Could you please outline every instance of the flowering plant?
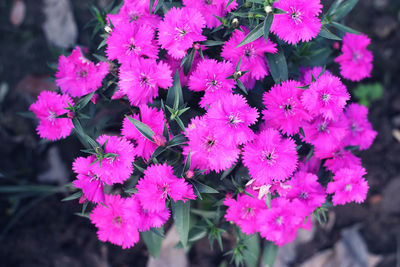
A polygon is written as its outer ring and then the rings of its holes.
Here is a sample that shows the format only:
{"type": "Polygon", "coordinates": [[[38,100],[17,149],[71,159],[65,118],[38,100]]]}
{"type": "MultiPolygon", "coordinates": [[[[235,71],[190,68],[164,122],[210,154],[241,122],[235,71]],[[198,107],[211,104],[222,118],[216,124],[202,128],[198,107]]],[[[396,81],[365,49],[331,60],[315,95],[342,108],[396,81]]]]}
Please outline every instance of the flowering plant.
{"type": "Polygon", "coordinates": [[[373,56],[367,48],[370,41],[368,37],[340,23],[358,1],[335,1],[323,15],[320,0],[184,0],[180,3],[149,0],[126,0],[119,5],[101,12],[94,7],[96,18],[91,23],[103,39],[94,54],[76,47],[69,56],[60,56],[56,79],[60,93],[44,91],[30,108],[40,121],[37,130],[40,137],[54,141],[68,136],[73,131],[85,147],[82,156],[75,159],[72,168],[76,175],[73,185],[77,190],[68,200],[78,199],[83,206],[82,213],[87,215],[98,230],[98,238],[126,248],[134,246],[142,237],[152,255],[158,257],[165,225],[168,220],[174,221],[180,238],[180,246],[188,249],[198,240],[208,235],[211,247],[215,240],[223,250],[221,234],[234,227],[237,243],[231,253],[236,264],[257,265],[247,257],[249,241],[257,244],[259,236],[269,241],[264,250],[271,249],[272,243],[281,246],[295,240],[299,228],[310,229],[316,218],[319,222],[328,207],[354,201],[360,203],[365,200],[368,187],[361,161],[354,153],[370,147],[376,135],[367,118],[368,109],[356,103],[349,103],[351,97],[343,80],[359,81],[371,75],[373,56]],[[340,76],[334,71],[338,63],[340,76]]]}

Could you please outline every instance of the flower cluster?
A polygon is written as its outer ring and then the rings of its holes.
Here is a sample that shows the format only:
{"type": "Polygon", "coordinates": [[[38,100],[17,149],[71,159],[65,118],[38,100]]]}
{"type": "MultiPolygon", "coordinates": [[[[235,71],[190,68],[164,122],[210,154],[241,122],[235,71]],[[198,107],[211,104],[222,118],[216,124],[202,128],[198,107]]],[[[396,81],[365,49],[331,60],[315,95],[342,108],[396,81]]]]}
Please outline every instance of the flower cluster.
{"type": "MultiPolygon", "coordinates": [[[[99,239],[128,248],[139,241],[139,233],[164,225],[171,213],[169,206],[179,201],[185,205],[192,200],[202,199],[200,193],[216,193],[218,209],[226,210],[224,218],[235,224],[247,235],[256,233],[280,246],[292,241],[296,237],[298,228],[310,229],[313,215],[326,206],[365,201],[368,189],[366,171],[353,151],[369,149],[377,135],[368,119],[368,109],[356,103],[349,103],[350,96],[345,83],[337,74],[320,66],[331,62],[306,64],[315,38],[322,38],[320,15],[322,8],[320,0],[289,0],[267,1],[264,8],[249,9],[248,5],[262,5],[257,1],[241,5],[235,0],[183,0],[182,5],[174,6],[147,0],[125,0],[117,13],[105,15],[104,54],[103,61],[96,63],[88,60],[78,47],[70,55],[60,57],[55,81],[62,93],[43,91],[30,108],[40,121],[37,130],[41,138],[56,140],[67,137],[73,129],[87,149],[81,151],[88,154],[75,158],[72,168],[76,175],[72,185],[83,192],[80,201],[94,204],[89,218],[97,228],[99,239]],[[260,37],[261,28],[254,30],[252,23],[261,19],[264,29],[272,31],[260,37]],[[96,119],[106,114],[114,120],[104,128],[96,119]],[[216,184],[210,173],[226,180],[215,186],[218,191],[205,184],[216,184]],[[92,120],[87,125],[79,122],[88,118],[92,120]],[[283,61],[294,59],[294,65],[283,61]],[[240,22],[236,16],[245,18],[240,22]]],[[[341,76],[354,82],[369,77],[372,69],[372,54],[367,48],[370,42],[367,36],[345,33],[341,51],[334,61],[339,63],[341,76]]]]}

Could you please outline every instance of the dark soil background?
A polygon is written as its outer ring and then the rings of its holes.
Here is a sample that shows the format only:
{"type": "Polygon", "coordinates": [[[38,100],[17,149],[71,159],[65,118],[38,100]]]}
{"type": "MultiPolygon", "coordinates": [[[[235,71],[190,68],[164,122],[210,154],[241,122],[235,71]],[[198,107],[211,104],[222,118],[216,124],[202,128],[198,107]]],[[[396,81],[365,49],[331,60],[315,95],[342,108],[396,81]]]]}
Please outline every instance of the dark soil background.
{"type": "MultiPolygon", "coordinates": [[[[379,133],[372,147],[360,155],[367,170],[370,189],[366,202],[361,205],[352,204],[335,208],[329,215],[328,223],[316,227],[311,237],[293,250],[286,248],[294,253],[289,260],[281,258],[281,266],[312,266],[334,266],[321,261],[314,265],[308,260],[323,252],[338,253],[338,243],[350,240],[350,244],[366,245],[369,262],[359,265],[350,264],[340,266],[396,266],[396,256],[400,250],[400,137],[394,138],[400,126],[400,52],[400,0],[361,0],[348,17],[347,22],[350,26],[369,35],[372,40],[371,48],[374,54],[373,78],[363,81],[363,83],[380,82],[384,87],[383,98],[371,104],[370,119],[375,130],[379,133]],[[355,243],[346,230],[355,225],[361,243],[355,243]]],[[[53,143],[42,142],[35,133],[35,124],[33,120],[22,116],[19,112],[24,112],[42,90],[55,89],[50,77],[53,72],[49,65],[56,63],[60,49],[51,44],[43,29],[46,18],[43,10],[46,0],[0,0],[0,186],[8,184],[18,185],[30,183],[61,185],[72,180],[73,175],[70,170],[71,162],[81,148],[79,142],[73,138],[53,143]],[[21,23],[17,26],[21,13],[11,16],[11,11],[16,2],[24,2],[26,10],[21,23]]],[[[76,202],[60,202],[67,194],[60,193],[47,196],[43,193],[34,195],[25,192],[12,196],[0,190],[0,266],[54,266],[58,267],[93,266],[146,266],[148,255],[142,242],[128,251],[112,245],[100,243],[97,239],[95,229],[88,220],[74,215],[82,207],[76,202]]],[[[104,6],[110,1],[70,0],[71,9],[78,31],[76,43],[89,46],[91,29],[84,29],[84,25],[92,18],[88,8],[89,4],[104,6]]],[[[216,266],[224,260],[220,251],[210,252],[207,239],[203,239],[188,255],[193,266],[216,266]]],[[[359,246],[355,246],[352,256],[357,255],[359,246]]],[[[355,84],[348,83],[348,87],[353,88],[355,84]]],[[[322,1],[324,5],[332,1],[322,1]]],[[[225,241],[229,243],[229,236],[225,241]]]]}

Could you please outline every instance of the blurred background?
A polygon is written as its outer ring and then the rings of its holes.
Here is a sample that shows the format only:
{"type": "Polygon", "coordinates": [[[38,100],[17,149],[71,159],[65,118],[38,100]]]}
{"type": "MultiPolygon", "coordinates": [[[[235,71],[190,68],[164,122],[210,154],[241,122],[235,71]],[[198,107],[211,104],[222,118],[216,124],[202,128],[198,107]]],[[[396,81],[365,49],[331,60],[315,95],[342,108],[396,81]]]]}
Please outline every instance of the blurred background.
{"type": "MultiPolygon", "coordinates": [[[[98,241],[95,228],[87,219],[74,215],[82,210],[77,201],[61,202],[68,194],[62,186],[72,180],[71,163],[82,147],[75,137],[53,143],[41,141],[35,133],[35,123],[26,112],[29,106],[41,91],[57,89],[51,78],[59,54],[77,44],[90,47],[93,29],[83,27],[93,18],[88,7],[93,4],[103,8],[112,1],[106,0],[0,0],[0,259],[0,266],[54,266],[58,267],[97,266],[168,266],[169,258],[148,262],[148,254],[142,241],[129,251],[98,241]],[[33,183],[40,186],[30,187],[33,183]]],[[[400,266],[400,63],[400,0],[361,0],[347,18],[346,24],[368,35],[372,40],[371,48],[374,54],[374,69],[371,78],[358,84],[346,83],[355,100],[371,107],[369,117],[378,135],[372,147],[360,154],[364,166],[368,172],[367,177],[370,189],[366,202],[361,205],[353,204],[337,207],[329,212],[327,222],[321,225],[316,224],[311,232],[301,232],[295,242],[280,249],[275,266],[374,266],[385,267],[400,266]]],[[[206,237],[191,250],[187,259],[183,259],[184,266],[226,266],[229,261],[218,248],[211,252],[206,237]]],[[[228,249],[234,241],[228,234],[223,240],[228,249]]],[[[176,262],[183,254],[170,254],[176,262]]],[[[328,7],[332,1],[322,0],[323,6],[328,7]]]]}

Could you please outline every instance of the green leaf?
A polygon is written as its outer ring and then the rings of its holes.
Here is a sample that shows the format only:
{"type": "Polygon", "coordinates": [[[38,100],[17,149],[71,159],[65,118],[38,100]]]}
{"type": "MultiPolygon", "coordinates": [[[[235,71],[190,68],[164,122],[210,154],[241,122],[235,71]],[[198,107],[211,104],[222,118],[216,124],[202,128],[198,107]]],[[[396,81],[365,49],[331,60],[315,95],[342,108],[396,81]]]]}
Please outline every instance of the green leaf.
{"type": "Polygon", "coordinates": [[[267,14],[264,21],[263,29],[264,33],[264,39],[266,43],[268,41],[268,37],[270,30],[270,28],[272,24],[274,16],[275,15],[271,12],[272,13],[267,14]]]}
{"type": "Polygon", "coordinates": [[[278,250],[279,247],[277,246],[273,243],[269,241],[266,241],[263,252],[262,259],[263,265],[261,266],[268,267],[273,267],[277,256],[278,250]]]}
{"type": "Polygon", "coordinates": [[[0,193],[20,193],[25,192],[34,193],[54,193],[60,191],[60,188],[55,186],[39,185],[3,185],[5,186],[0,186],[0,193]]]}
{"type": "Polygon", "coordinates": [[[195,51],[194,47],[189,54],[189,55],[186,56],[184,60],[185,60],[184,64],[183,65],[184,74],[186,75],[190,72],[194,59],[196,49],[195,51]]]}
{"type": "Polygon", "coordinates": [[[96,92],[92,92],[92,93],[86,95],[82,97],[76,105],[76,108],[79,110],[83,109],[89,102],[92,98],[95,93],[96,92]]]}
{"type": "Polygon", "coordinates": [[[184,165],[182,176],[184,176],[186,172],[190,169],[191,161],[191,153],[190,148],[188,154],[188,155],[184,165]]]}
{"type": "Polygon", "coordinates": [[[195,184],[195,185],[200,193],[205,193],[212,194],[219,193],[218,191],[211,187],[204,184],[200,182],[195,180],[191,180],[192,183],[195,184]]]}
{"type": "Polygon", "coordinates": [[[180,200],[176,202],[172,201],[171,200],[171,205],[173,214],[173,218],[175,223],[180,240],[184,248],[186,248],[187,247],[188,237],[190,225],[190,201],[188,200],[184,202],[180,200]]]}
{"type": "Polygon", "coordinates": [[[149,3],[149,12],[151,15],[152,12],[155,0],[150,0],[149,3]]]}
{"type": "Polygon", "coordinates": [[[281,46],[278,46],[278,50],[276,54],[268,53],[266,55],[267,59],[270,69],[271,74],[275,83],[279,85],[282,81],[286,81],[288,78],[288,70],[285,56],[281,46]]]}
{"type": "Polygon", "coordinates": [[[225,9],[227,9],[229,5],[233,2],[233,0],[229,0],[225,7],[225,9]]]}
{"type": "Polygon", "coordinates": [[[188,141],[186,137],[182,134],[177,134],[179,135],[174,136],[167,144],[166,146],[168,147],[172,147],[177,146],[184,144],[188,141]]]}
{"type": "Polygon", "coordinates": [[[183,103],[183,97],[182,90],[179,77],[179,73],[178,70],[177,70],[174,75],[173,82],[173,86],[170,88],[169,88],[166,101],[166,105],[167,105],[174,108],[174,110],[177,110],[183,103]]]}
{"type": "Polygon", "coordinates": [[[335,21],[339,21],[345,17],[355,6],[358,2],[358,0],[347,0],[338,7],[334,13],[333,11],[334,19],[335,21]]]}
{"type": "Polygon", "coordinates": [[[207,40],[203,42],[202,45],[209,46],[216,46],[223,45],[224,43],[224,41],[211,40],[207,40]]]}
{"type": "Polygon", "coordinates": [[[71,195],[62,199],[61,201],[69,201],[77,199],[81,197],[82,195],[82,191],[78,191],[71,195]]]}
{"type": "Polygon", "coordinates": [[[324,26],[322,26],[318,35],[324,38],[332,40],[338,40],[338,41],[342,40],[341,38],[331,32],[324,26]]]}
{"type": "Polygon", "coordinates": [[[260,239],[257,233],[253,235],[247,236],[246,235],[246,239],[244,241],[245,248],[243,251],[243,255],[245,263],[247,267],[258,267],[258,263],[260,252],[260,243],[259,245],[260,239]]]}
{"type": "Polygon", "coordinates": [[[305,136],[304,129],[301,127],[299,128],[299,132],[304,138],[305,136]]]}
{"type": "Polygon", "coordinates": [[[342,24],[335,22],[333,22],[329,25],[331,25],[337,29],[343,32],[348,32],[354,34],[360,35],[361,33],[353,29],[342,24]]]}
{"type": "Polygon", "coordinates": [[[149,127],[145,124],[131,117],[126,115],[125,117],[130,121],[143,136],[149,140],[153,142],[154,142],[153,138],[152,137],[154,136],[154,132],[152,131],[150,127],[149,127]]]}
{"type": "MultiPolygon", "coordinates": [[[[160,254],[161,250],[161,245],[163,238],[155,233],[154,231],[150,230],[149,231],[143,232],[141,234],[142,237],[150,254],[153,258],[158,258],[160,254]]],[[[159,231],[163,231],[163,229],[162,227],[157,229],[159,231]]]]}
{"type": "Polygon", "coordinates": [[[263,36],[264,32],[264,24],[262,23],[260,23],[236,46],[236,48],[240,47],[256,40],[262,36],[263,36]]]}
{"type": "Polygon", "coordinates": [[[195,242],[207,236],[207,231],[205,229],[198,227],[190,230],[189,235],[188,241],[191,242],[195,242]]]}
{"type": "Polygon", "coordinates": [[[243,93],[247,95],[248,93],[243,83],[238,79],[237,78],[236,82],[238,86],[243,93]]]}

